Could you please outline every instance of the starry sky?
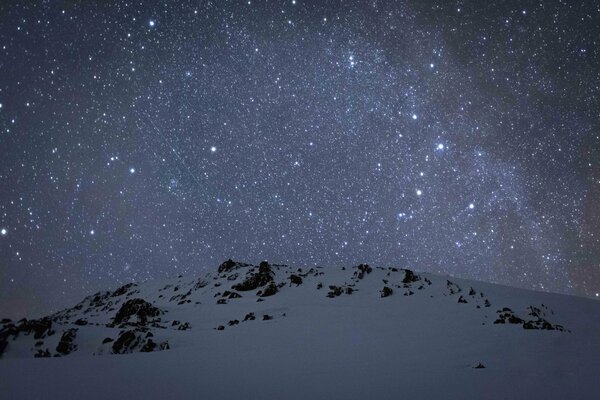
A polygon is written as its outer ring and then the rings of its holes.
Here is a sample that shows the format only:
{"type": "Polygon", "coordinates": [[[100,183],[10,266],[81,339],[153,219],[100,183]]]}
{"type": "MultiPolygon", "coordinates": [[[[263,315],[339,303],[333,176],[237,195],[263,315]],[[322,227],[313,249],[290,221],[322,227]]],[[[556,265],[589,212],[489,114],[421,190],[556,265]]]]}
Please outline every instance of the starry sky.
{"type": "Polygon", "coordinates": [[[56,1],[3,1],[0,5],[0,315],[9,317],[34,316],[76,303],[85,295],[132,281],[190,275],[213,269],[227,258],[250,262],[269,261],[300,266],[348,266],[362,262],[434,272],[527,288],[596,297],[600,289],[600,5],[594,1],[284,1],[56,1]]]}

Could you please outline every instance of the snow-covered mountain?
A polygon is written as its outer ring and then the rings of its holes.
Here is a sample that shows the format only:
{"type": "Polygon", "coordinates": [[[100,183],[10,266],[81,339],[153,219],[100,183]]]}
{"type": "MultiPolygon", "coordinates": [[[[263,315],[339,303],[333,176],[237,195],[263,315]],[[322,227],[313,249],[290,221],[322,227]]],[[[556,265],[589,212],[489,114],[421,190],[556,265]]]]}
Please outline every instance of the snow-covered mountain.
{"type": "Polygon", "coordinates": [[[589,299],[529,291],[395,268],[372,267],[364,264],[349,268],[296,268],[264,262],[257,266],[227,260],[212,272],[200,277],[127,284],[115,290],[92,294],[75,306],[37,320],[1,320],[0,341],[0,398],[198,398],[283,399],[326,398],[330,399],[401,398],[597,398],[600,387],[600,303],[589,299]]]}

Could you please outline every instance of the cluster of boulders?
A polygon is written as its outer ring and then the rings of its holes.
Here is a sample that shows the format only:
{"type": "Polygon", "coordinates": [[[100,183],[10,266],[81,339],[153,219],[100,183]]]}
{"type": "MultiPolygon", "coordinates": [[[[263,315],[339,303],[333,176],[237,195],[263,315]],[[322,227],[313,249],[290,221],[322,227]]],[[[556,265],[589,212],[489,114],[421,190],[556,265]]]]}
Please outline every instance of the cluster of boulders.
{"type": "Polygon", "coordinates": [[[255,290],[260,287],[262,287],[272,282],[274,274],[268,262],[264,261],[260,263],[258,268],[258,272],[253,272],[254,268],[247,273],[246,279],[242,282],[238,284],[232,286],[232,289],[239,291],[248,291],[255,290]]]}
{"type": "Polygon", "coordinates": [[[156,317],[157,317],[163,313],[162,311],[143,299],[139,298],[135,298],[126,301],[121,307],[113,319],[113,323],[109,326],[113,327],[118,325],[122,326],[126,324],[140,326],[145,326],[152,322],[160,322],[160,320],[151,320],[156,317]]]}
{"type": "Polygon", "coordinates": [[[527,307],[528,315],[533,318],[526,320],[516,315],[511,309],[506,307],[500,310],[497,310],[498,317],[494,322],[494,324],[514,324],[521,325],[524,329],[549,330],[568,331],[562,325],[550,323],[546,318],[545,313],[540,308],[532,306],[527,307]]]}
{"type": "Polygon", "coordinates": [[[53,321],[48,317],[43,317],[45,318],[31,320],[23,319],[14,324],[11,319],[5,319],[1,320],[2,326],[0,330],[0,359],[8,346],[8,344],[10,339],[15,340],[20,334],[28,336],[33,334],[34,339],[42,339],[46,337],[54,335],[55,331],[53,328],[53,321]]]}

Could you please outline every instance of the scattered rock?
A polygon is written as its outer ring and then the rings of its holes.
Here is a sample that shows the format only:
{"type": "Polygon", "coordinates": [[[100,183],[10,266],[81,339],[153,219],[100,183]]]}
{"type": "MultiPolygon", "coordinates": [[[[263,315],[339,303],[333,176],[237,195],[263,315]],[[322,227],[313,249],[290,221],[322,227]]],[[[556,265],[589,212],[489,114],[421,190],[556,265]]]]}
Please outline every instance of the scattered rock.
{"type": "Polygon", "coordinates": [[[387,286],[384,286],[382,290],[381,289],[380,294],[382,298],[390,296],[393,294],[393,289],[387,286]]]}
{"type": "Polygon", "coordinates": [[[186,322],[180,325],[179,325],[177,329],[180,330],[187,330],[191,329],[191,326],[189,322],[186,322]]]}
{"type": "Polygon", "coordinates": [[[364,279],[365,274],[370,274],[372,271],[372,267],[371,267],[367,264],[361,264],[357,266],[356,267],[357,271],[355,271],[354,275],[360,280],[364,279]]]}
{"type": "Polygon", "coordinates": [[[266,314],[264,314],[262,320],[264,321],[268,320],[272,320],[273,318],[273,316],[266,314]]]}
{"type": "Polygon", "coordinates": [[[243,321],[254,320],[256,319],[255,315],[252,311],[251,313],[246,314],[246,316],[245,316],[243,321]]]}
{"type": "Polygon", "coordinates": [[[471,368],[478,369],[482,369],[487,368],[480,362],[478,363],[471,368]]]}
{"type": "Polygon", "coordinates": [[[38,350],[34,355],[34,357],[38,358],[42,358],[51,357],[51,354],[48,349],[42,350],[43,349],[38,349],[38,350]]]}
{"type": "Polygon", "coordinates": [[[327,293],[327,297],[332,298],[339,296],[343,294],[343,289],[344,288],[333,285],[330,285],[329,287],[330,291],[327,293]]]}

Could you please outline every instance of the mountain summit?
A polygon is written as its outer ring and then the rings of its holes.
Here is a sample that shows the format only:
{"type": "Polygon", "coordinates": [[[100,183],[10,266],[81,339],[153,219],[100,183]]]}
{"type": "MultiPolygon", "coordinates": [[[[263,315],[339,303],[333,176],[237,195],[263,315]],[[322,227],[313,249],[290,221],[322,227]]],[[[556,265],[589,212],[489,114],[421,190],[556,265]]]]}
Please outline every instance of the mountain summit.
{"type": "Polygon", "coordinates": [[[89,296],[73,307],[36,320],[0,321],[0,373],[8,398],[26,397],[105,398],[111,395],[133,398],[337,398],[442,398],[583,398],[596,386],[596,377],[600,370],[600,303],[593,300],[524,290],[389,267],[374,267],[364,264],[346,268],[299,268],[262,262],[259,266],[227,260],[213,271],[194,279],[180,277],[171,280],[129,284],[89,296]],[[29,383],[23,385],[22,374],[27,374],[29,383]]]}

